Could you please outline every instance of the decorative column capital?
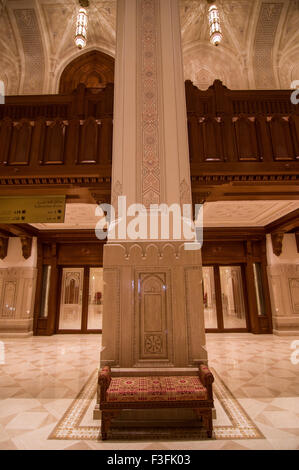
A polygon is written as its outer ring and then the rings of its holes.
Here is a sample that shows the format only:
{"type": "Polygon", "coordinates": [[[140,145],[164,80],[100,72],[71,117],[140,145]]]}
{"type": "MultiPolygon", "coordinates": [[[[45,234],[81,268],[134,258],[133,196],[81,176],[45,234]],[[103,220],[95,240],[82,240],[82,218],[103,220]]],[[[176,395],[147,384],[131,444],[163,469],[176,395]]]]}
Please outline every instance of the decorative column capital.
{"type": "Polygon", "coordinates": [[[30,237],[21,237],[22,253],[22,254],[25,259],[29,259],[31,255],[32,249],[32,238],[30,237]]]}
{"type": "Polygon", "coordinates": [[[272,235],[271,236],[273,251],[274,254],[279,257],[281,255],[282,251],[282,245],[284,236],[284,232],[274,232],[270,234],[272,235]]]}

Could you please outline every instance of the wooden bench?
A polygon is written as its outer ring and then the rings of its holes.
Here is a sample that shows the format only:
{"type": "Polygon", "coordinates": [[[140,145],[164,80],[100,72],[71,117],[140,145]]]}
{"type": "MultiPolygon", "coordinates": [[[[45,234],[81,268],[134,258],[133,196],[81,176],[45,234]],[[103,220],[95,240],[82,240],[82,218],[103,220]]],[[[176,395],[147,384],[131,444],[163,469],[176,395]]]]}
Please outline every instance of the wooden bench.
{"type": "Polygon", "coordinates": [[[197,418],[202,420],[203,425],[207,432],[207,436],[211,439],[213,431],[212,410],[214,406],[212,385],[214,378],[209,368],[202,363],[199,367],[198,376],[173,376],[121,377],[111,378],[111,370],[109,366],[104,367],[99,375],[98,386],[98,392],[100,396],[100,409],[102,413],[102,417],[101,434],[102,440],[107,440],[111,421],[117,417],[122,410],[139,409],[180,408],[190,408],[194,410],[197,418]]]}

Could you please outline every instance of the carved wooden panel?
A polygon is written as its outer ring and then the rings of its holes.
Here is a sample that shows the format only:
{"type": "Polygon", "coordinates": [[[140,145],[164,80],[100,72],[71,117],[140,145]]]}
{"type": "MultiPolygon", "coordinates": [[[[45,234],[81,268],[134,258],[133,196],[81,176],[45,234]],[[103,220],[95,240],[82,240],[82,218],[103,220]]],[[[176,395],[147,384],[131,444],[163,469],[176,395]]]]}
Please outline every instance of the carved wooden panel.
{"type": "Polygon", "coordinates": [[[166,273],[141,273],[139,277],[140,292],[139,307],[140,346],[140,359],[168,359],[167,325],[167,310],[166,287],[166,273]]]}
{"type": "Polygon", "coordinates": [[[235,263],[242,262],[246,259],[246,255],[244,243],[240,241],[230,242],[212,242],[206,241],[203,246],[202,255],[204,264],[213,263],[220,263],[233,262],[235,263]]]}
{"type": "Polygon", "coordinates": [[[222,129],[223,123],[217,118],[208,117],[201,120],[199,126],[203,148],[204,161],[222,161],[223,159],[222,129]]]}
{"type": "Polygon", "coordinates": [[[61,76],[60,83],[60,93],[70,93],[77,88],[79,84],[84,83],[89,88],[100,88],[108,83],[114,82],[114,59],[110,56],[99,51],[91,51],[77,57],[66,67],[61,76]]]}
{"type": "Polygon", "coordinates": [[[74,265],[74,263],[77,265],[92,265],[101,266],[103,261],[103,243],[77,243],[75,244],[59,244],[58,249],[58,258],[57,262],[61,265],[74,265]]]}
{"type": "Polygon", "coordinates": [[[63,164],[64,160],[64,151],[65,137],[66,127],[62,120],[56,118],[55,120],[47,124],[45,128],[44,150],[43,157],[43,164],[63,164]]]}
{"type": "Polygon", "coordinates": [[[14,165],[28,165],[29,163],[31,143],[32,133],[32,129],[31,125],[29,121],[24,119],[14,125],[12,132],[11,144],[10,148],[9,157],[9,164],[14,165]]]}
{"type": "Polygon", "coordinates": [[[80,141],[79,152],[78,163],[98,163],[98,149],[100,133],[100,123],[90,116],[83,124],[80,128],[80,141]]]}
{"type": "Polygon", "coordinates": [[[242,116],[234,122],[235,135],[238,158],[241,161],[259,161],[259,155],[256,123],[255,118],[251,119],[242,116]]]}
{"type": "Polygon", "coordinates": [[[290,160],[294,160],[294,149],[293,145],[290,125],[287,119],[279,116],[275,116],[268,122],[271,137],[273,153],[274,160],[279,161],[290,160]]]}
{"type": "Polygon", "coordinates": [[[8,161],[8,154],[10,146],[11,141],[12,127],[12,122],[10,118],[6,118],[1,122],[0,137],[0,162],[7,163],[8,161]]]}

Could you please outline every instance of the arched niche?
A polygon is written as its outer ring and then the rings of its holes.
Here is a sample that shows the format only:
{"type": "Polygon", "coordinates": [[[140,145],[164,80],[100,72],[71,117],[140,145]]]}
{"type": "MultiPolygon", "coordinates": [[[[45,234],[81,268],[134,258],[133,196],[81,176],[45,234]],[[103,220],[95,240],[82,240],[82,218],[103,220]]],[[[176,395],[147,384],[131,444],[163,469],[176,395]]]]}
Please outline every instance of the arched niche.
{"type": "Polygon", "coordinates": [[[60,93],[70,93],[74,91],[81,82],[88,88],[98,89],[103,88],[109,83],[114,83],[114,60],[111,56],[99,51],[91,51],[81,55],[66,66],[61,76],[59,90],[60,93]]]}

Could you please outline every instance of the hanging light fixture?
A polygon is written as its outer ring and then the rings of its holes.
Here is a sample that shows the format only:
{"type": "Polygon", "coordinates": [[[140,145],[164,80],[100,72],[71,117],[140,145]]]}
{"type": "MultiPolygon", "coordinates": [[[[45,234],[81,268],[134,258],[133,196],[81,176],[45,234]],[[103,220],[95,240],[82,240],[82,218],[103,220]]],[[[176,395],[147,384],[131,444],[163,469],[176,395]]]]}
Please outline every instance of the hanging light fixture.
{"type": "Polygon", "coordinates": [[[87,36],[88,18],[87,11],[85,7],[89,6],[89,2],[84,2],[80,1],[81,8],[79,10],[77,17],[76,28],[75,43],[78,48],[81,49],[85,47],[87,42],[87,36]]]}
{"type": "Polygon", "coordinates": [[[209,10],[209,14],[210,36],[210,40],[213,45],[218,46],[222,40],[222,32],[220,22],[219,10],[215,4],[214,4],[210,6],[209,10]]]}

